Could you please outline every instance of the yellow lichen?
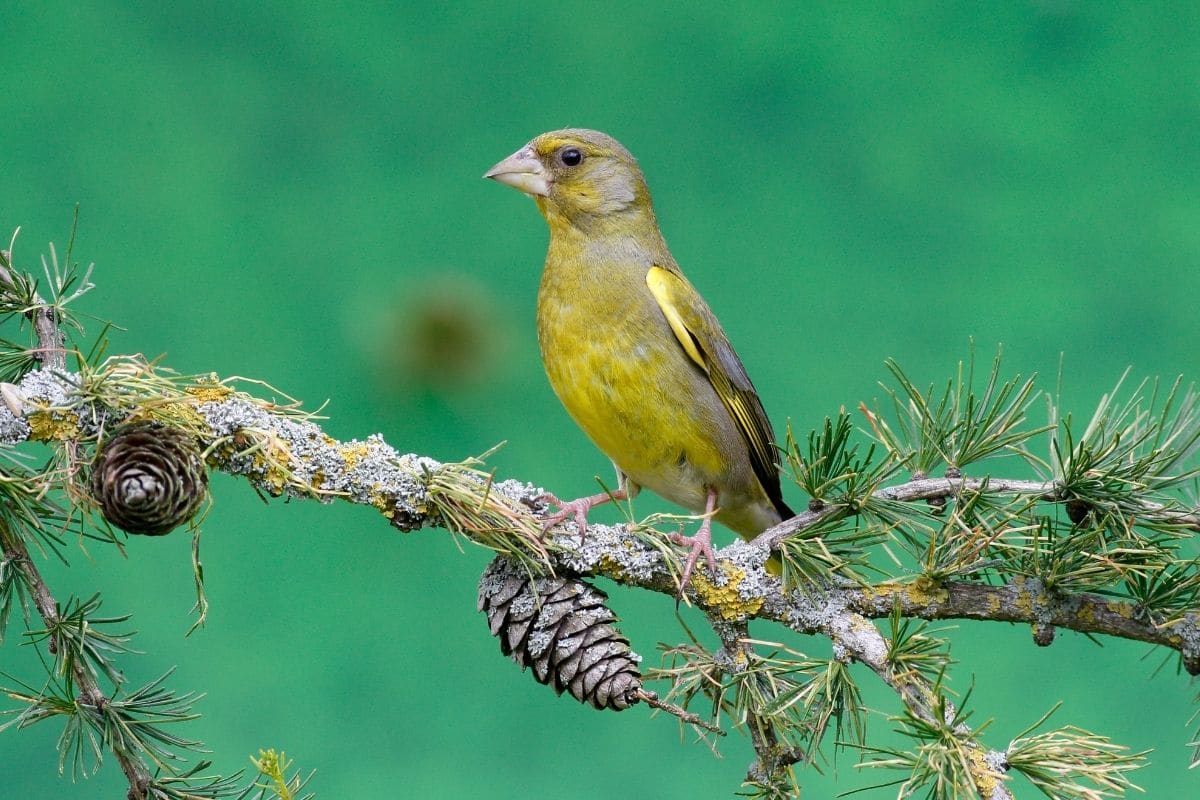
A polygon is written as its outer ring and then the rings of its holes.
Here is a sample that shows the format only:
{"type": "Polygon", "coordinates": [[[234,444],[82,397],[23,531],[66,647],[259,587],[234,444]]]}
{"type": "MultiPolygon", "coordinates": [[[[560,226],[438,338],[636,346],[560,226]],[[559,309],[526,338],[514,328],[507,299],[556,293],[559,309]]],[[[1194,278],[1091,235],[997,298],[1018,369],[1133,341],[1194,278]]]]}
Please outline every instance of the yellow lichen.
{"type": "Polygon", "coordinates": [[[30,438],[39,441],[70,441],[78,439],[81,435],[77,416],[72,412],[52,411],[48,409],[41,409],[30,414],[25,418],[30,428],[30,438]]]}
{"type": "Polygon", "coordinates": [[[1031,587],[1026,577],[1017,575],[1012,579],[1011,586],[1015,590],[1014,605],[1017,611],[1025,618],[1032,618],[1043,599],[1040,595],[1040,584],[1035,584],[1031,587]]]}
{"type": "Polygon", "coordinates": [[[986,601],[989,615],[994,615],[1000,612],[1004,606],[999,595],[995,593],[988,594],[986,601]]]}
{"type": "Polygon", "coordinates": [[[160,422],[176,427],[207,430],[207,423],[203,416],[199,413],[193,405],[182,402],[170,402],[154,408],[151,418],[160,422]]]}
{"type": "Polygon", "coordinates": [[[906,603],[914,605],[928,605],[946,602],[949,598],[948,592],[939,584],[921,575],[914,581],[907,583],[903,583],[896,581],[888,581],[875,585],[864,587],[863,591],[868,598],[889,600],[890,601],[898,595],[902,596],[906,603]]]}
{"type": "Polygon", "coordinates": [[[219,402],[224,400],[234,393],[232,389],[226,386],[219,384],[208,384],[206,383],[190,386],[185,389],[186,393],[202,402],[219,402]]]}
{"type": "Polygon", "coordinates": [[[395,514],[395,499],[377,491],[373,491],[369,498],[369,504],[382,512],[385,517],[392,519],[395,514]]]}
{"type": "Polygon", "coordinates": [[[949,598],[949,593],[940,583],[925,576],[918,576],[909,586],[907,594],[910,601],[920,605],[938,604],[946,602],[949,598]]]}
{"type": "Polygon", "coordinates": [[[363,442],[351,442],[336,448],[343,459],[347,469],[353,469],[358,462],[369,455],[370,450],[367,444],[363,442]]]}
{"type": "Polygon", "coordinates": [[[692,587],[703,602],[714,610],[725,620],[733,620],[752,615],[760,610],[764,601],[761,596],[748,599],[741,597],[738,590],[746,575],[745,571],[726,561],[722,561],[719,565],[728,578],[723,586],[716,586],[699,569],[694,573],[691,580],[692,587]]]}
{"type": "Polygon", "coordinates": [[[627,576],[626,571],[610,556],[606,554],[601,556],[597,564],[597,571],[606,576],[617,581],[623,581],[627,576]]]}
{"type": "Polygon", "coordinates": [[[1003,778],[988,764],[983,749],[973,747],[965,749],[967,756],[971,763],[970,772],[980,797],[992,797],[996,795],[996,790],[1002,784],[1003,778]]]}
{"type": "Polygon", "coordinates": [[[273,496],[283,495],[284,488],[290,485],[299,489],[313,489],[311,487],[296,481],[290,469],[291,455],[287,442],[273,433],[251,429],[241,429],[232,436],[236,455],[250,455],[252,465],[266,491],[273,496]]]}
{"type": "Polygon", "coordinates": [[[270,464],[260,454],[256,454],[253,462],[256,467],[262,470],[261,481],[265,486],[266,491],[273,496],[281,496],[289,481],[287,473],[276,465],[270,464]]]}

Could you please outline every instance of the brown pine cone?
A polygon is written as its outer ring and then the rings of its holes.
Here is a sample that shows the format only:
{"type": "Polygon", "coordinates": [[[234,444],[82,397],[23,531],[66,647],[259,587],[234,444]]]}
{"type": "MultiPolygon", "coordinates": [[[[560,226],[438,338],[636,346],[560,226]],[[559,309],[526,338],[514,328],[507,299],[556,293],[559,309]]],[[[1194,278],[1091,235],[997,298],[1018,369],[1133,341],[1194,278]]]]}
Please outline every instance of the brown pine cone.
{"type": "Polygon", "coordinates": [[[640,678],[638,667],[641,658],[631,651],[628,640],[615,628],[616,616],[604,605],[607,595],[579,579],[564,577],[530,577],[506,559],[498,557],[490,563],[480,580],[478,608],[486,613],[492,634],[499,638],[502,652],[524,668],[531,667],[538,683],[550,684],[559,695],[565,690],[582,703],[589,703],[598,709],[623,710],[639,702],[640,678]]]}
{"type": "Polygon", "coordinates": [[[105,519],[110,523],[132,534],[163,535],[191,519],[198,509],[207,492],[207,473],[195,442],[183,433],[155,422],[139,421],[122,426],[99,448],[92,466],[91,491],[105,519]]]}

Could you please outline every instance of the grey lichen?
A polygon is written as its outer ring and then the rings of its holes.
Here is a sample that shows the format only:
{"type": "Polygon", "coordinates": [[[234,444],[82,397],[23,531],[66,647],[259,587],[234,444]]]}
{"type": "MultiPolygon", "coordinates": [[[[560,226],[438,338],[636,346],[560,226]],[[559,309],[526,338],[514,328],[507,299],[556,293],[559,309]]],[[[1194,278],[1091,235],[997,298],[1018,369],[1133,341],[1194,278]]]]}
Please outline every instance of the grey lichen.
{"type": "Polygon", "coordinates": [[[744,574],[737,587],[738,595],[744,600],[764,599],[780,594],[781,584],[780,579],[767,572],[765,565],[767,553],[764,547],[740,539],[718,551],[718,557],[731,562],[744,574]]]}
{"type": "Polygon", "coordinates": [[[197,409],[211,430],[213,442],[219,444],[223,439],[235,442],[234,446],[213,449],[212,456],[222,468],[234,474],[245,475],[270,494],[287,494],[291,496],[319,496],[313,479],[322,466],[336,467],[339,473],[343,471],[330,441],[315,424],[270,414],[259,405],[241,397],[233,397],[219,401],[199,403],[197,409]]]}
{"type": "Polygon", "coordinates": [[[79,378],[77,373],[60,373],[42,369],[29,371],[22,377],[18,386],[28,405],[58,408],[66,408],[70,403],[70,392],[78,384],[79,378]]]}
{"type": "Polygon", "coordinates": [[[414,454],[401,455],[385,441],[380,434],[372,434],[361,442],[355,440],[344,446],[343,451],[361,447],[361,455],[352,458],[353,462],[343,473],[332,471],[325,474],[325,485],[329,489],[347,494],[356,503],[372,503],[372,498],[385,497],[394,500],[399,509],[412,516],[424,513],[426,494],[424,478],[441,468],[442,464],[434,459],[414,454]]]}
{"type": "Polygon", "coordinates": [[[1200,675],[1200,612],[1190,612],[1174,627],[1182,642],[1180,649],[1183,666],[1190,675],[1200,675]]]}
{"type": "Polygon", "coordinates": [[[544,513],[548,508],[548,504],[545,498],[545,490],[531,483],[521,481],[514,479],[508,479],[493,484],[491,490],[508,498],[530,509],[533,513],[538,514],[544,513]]]}
{"type": "Polygon", "coordinates": [[[560,526],[553,532],[558,549],[557,562],[568,570],[584,574],[616,574],[636,582],[648,582],[657,577],[666,577],[667,569],[662,553],[631,533],[626,526],[590,525],[586,539],[580,543],[574,524],[560,526]]]}
{"type": "Polygon", "coordinates": [[[813,587],[809,591],[796,590],[781,599],[771,598],[766,609],[793,630],[803,633],[811,633],[825,630],[848,613],[846,603],[838,594],[828,594],[813,587]],[[783,609],[778,608],[778,604],[783,604],[783,609]]]}
{"type": "Polygon", "coordinates": [[[23,417],[15,416],[5,405],[0,405],[0,443],[9,444],[14,444],[28,439],[31,432],[30,427],[23,417]]]}
{"type": "Polygon", "coordinates": [[[72,407],[74,389],[80,379],[76,373],[61,373],[44,369],[38,369],[25,374],[17,385],[8,384],[3,413],[5,417],[19,416],[25,423],[0,421],[0,435],[6,443],[14,443],[32,438],[46,440],[53,439],[64,440],[88,435],[82,423],[88,415],[78,413],[78,409],[72,407]],[[14,413],[8,406],[15,401],[20,403],[19,415],[14,413]]]}
{"type": "Polygon", "coordinates": [[[245,475],[270,494],[314,498],[327,503],[341,497],[355,503],[373,505],[411,527],[418,527],[428,516],[425,478],[443,466],[437,460],[413,454],[401,455],[377,433],[362,440],[339,442],[329,437],[313,422],[274,415],[256,403],[238,396],[199,404],[198,410],[212,432],[213,451],[211,458],[225,471],[245,475]],[[238,444],[221,448],[222,441],[238,444]]]}

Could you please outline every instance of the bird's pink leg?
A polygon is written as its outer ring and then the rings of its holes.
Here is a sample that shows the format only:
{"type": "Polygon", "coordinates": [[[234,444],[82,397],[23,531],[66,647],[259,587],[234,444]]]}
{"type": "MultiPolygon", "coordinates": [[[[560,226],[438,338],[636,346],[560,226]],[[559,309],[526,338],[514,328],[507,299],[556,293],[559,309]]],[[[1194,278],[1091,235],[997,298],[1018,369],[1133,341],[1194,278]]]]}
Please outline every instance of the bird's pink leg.
{"type": "Polygon", "coordinates": [[[674,544],[691,546],[691,551],[685,563],[681,577],[680,592],[681,597],[685,591],[696,563],[702,553],[705,557],[709,568],[713,575],[717,575],[717,568],[715,556],[711,543],[711,529],[712,517],[716,508],[717,492],[710,488],[707,495],[704,519],[695,536],[688,537],[681,534],[673,534],[669,537],[674,544]]]}
{"type": "Polygon", "coordinates": [[[559,511],[544,519],[542,530],[543,536],[552,528],[570,517],[574,517],[580,533],[580,541],[581,545],[586,539],[587,529],[587,513],[594,507],[610,501],[620,501],[628,498],[627,489],[623,486],[614,492],[604,492],[564,502],[551,493],[545,493],[540,497],[559,507],[559,511]]]}

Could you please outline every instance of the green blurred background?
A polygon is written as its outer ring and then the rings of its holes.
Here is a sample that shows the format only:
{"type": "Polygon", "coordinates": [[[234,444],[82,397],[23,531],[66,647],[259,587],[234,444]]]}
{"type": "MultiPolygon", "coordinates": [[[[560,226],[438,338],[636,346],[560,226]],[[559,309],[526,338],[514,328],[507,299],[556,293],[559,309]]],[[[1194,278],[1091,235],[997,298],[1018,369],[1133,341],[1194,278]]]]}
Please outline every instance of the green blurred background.
{"type": "MultiPolygon", "coordinates": [[[[973,336],[985,359],[1003,342],[1008,368],[1053,382],[1064,355],[1063,403],[1083,414],[1121,373],[1195,377],[1200,263],[1200,17],[1195,6],[1047,2],[774,6],[433,4],[33,3],[0,7],[0,234],[21,226],[16,261],[32,269],[49,241],[65,243],[74,204],[82,206],[77,256],[96,265],[97,290],[81,309],[119,324],[112,350],[159,355],[175,370],[261,377],[315,406],[329,399],[327,431],[343,439],[379,431],[400,449],[454,461],[507,441],[490,464],[568,495],[588,492],[609,467],[560,409],[541,373],[534,333],[534,300],[547,233],[530,201],[479,176],[538,132],[572,124],[611,132],[641,159],[672,251],[721,318],[776,421],[807,430],[827,415],[877,397],[885,357],[897,358],[920,384],[947,379],[973,336]]],[[[172,686],[206,692],[186,733],[207,742],[221,771],[237,770],[258,747],[279,747],[316,775],[319,797],[715,797],[732,795],[752,754],[733,736],[718,759],[665,718],[595,713],[554,695],[502,658],[475,609],[475,582],[489,555],[435,530],[399,536],[368,509],[260,502],[244,483],[217,475],[203,546],[212,611],[208,627],[185,639],[193,598],[186,535],[130,542],[128,559],[94,546],[66,571],[47,566],[58,594],[104,592],[108,613],[132,612],[140,654],[123,662],[135,684],[176,665],[172,686]]],[[[1059,717],[1157,753],[1138,779],[1151,797],[1194,796],[1197,776],[1186,771],[1194,690],[1139,647],[1063,634],[1051,649],[1035,649],[1025,628],[963,626],[954,634],[958,689],[974,684],[975,721],[997,717],[986,742],[999,748],[1061,698],[1059,717]]],[[[114,798],[125,794],[114,763],[78,784],[56,775],[56,722],[0,735],[5,798],[114,798]]],[[[611,597],[637,650],[654,663],[656,643],[683,639],[669,599],[617,590],[611,597]]],[[[886,777],[855,772],[852,752],[802,779],[809,797],[827,797],[886,777]]],[[[4,670],[37,681],[37,662],[13,635],[0,654],[4,670]]],[[[819,653],[822,645],[761,625],[755,633],[819,653]]],[[[872,689],[867,698],[881,712],[895,711],[894,697],[872,689]]]]}

